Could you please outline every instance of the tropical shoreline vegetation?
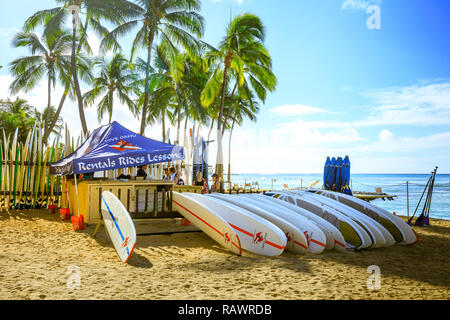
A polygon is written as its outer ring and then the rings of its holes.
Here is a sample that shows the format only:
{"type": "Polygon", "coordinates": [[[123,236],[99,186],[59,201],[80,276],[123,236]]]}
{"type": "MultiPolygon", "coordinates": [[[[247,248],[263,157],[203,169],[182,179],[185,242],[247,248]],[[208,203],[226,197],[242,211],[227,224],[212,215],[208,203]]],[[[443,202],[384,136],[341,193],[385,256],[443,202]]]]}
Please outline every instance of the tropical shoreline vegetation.
{"type": "Polygon", "coordinates": [[[256,121],[258,112],[265,101],[268,93],[275,91],[277,80],[272,70],[272,60],[264,44],[265,28],[260,18],[250,13],[244,13],[232,18],[224,31],[217,46],[204,42],[205,21],[201,14],[201,0],[111,0],[107,1],[89,0],[55,0],[56,7],[38,11],[24,22],[23,30],[16,34],[12,42],[13,46],[27,48],[30,55],[16,59],[7,66],[15,79],[9,89],[12,95],[29,93],[42,79],[47,81],[47,104],[44,112],[40,114],[23,99],[1,101],[0,124],[6,134],[13,134],[18,127],[26,139],[27,131],[37,123],[42,130],[44,144],[48,144],[50,135],[57,134],[63,125],[60,113],[68,98],[77,102],[80,122],[84,135],[96,128],[88,128],[86,123],[85,108],[96,108],[99,123],[111,122],[115,104],[120,103],[127,107],[140,123],[140,134],[144,134],[146,126],[161,123],[163,140],[167,142],[166,131],[167,121],[177,129],[175,144],[181,143],[182,130],[186,133],[189,121],[197,127],[209,127],[208,141],[215,127],[217,144],[216,171],[223,178],[223,163],[222,140],[225,132],[229,132],[229,149],[231,145],[232,131],[246,120],[256,121]],[[92,31],[101,39],[100,56],[94,56],[89,41],[87,31],[92,31]],[[129,35],[133,40],[131,52],[124,51],[120,40],[129,35]],[[53,95],[56,84],[65,88],[60,98],[53,95]],[[81,92],[81,82],[90,90],[81,92]],[[145,58],[138,57],[139,52],[143,53],[145,58]]]}

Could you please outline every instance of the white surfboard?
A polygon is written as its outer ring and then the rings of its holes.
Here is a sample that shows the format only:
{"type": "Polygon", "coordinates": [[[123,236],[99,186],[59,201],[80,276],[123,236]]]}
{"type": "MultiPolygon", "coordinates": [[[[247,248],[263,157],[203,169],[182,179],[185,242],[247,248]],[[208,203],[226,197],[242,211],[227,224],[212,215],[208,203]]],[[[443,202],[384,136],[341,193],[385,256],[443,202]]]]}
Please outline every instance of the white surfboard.
{"type": "Polygon", "coordinates": [[[278,198],[280,199],[296,205],[317,215],[330,222],[337,227],[344,237],[346,243],[346,247],[365,248],[372,246],[372,241],[366,231],[354,221],[346,216],[330,208],[317,203],[309,198],[286,192],[278,192],[278,198]]]}
{"type": "Polygon", "coordinates": [[[265,201],[269,201],[275,204],[285,208],[313,222],[323,231],[327,238],[326,249],[329,250],[333,249],[337,251],[341,252],[345,251],[346,247],[345,240],[341,232],[334,225],[322,218],[313,213],[295,205],[277,198],[267,196],[263,195],[255,195],[255,197],[263,198],[265,201]]]}
{"type": "Polygon", "coordinates": [[[381,224],[391,233],[395,240],[397,242],[401,244],[412,244],[417,243],[418,239],[411,226],[398,217],[388,211],[373,204],[349,195],[329,191],[319,190],[310,190],[312,191],[340,202],[349,206],[367,215],[381,224]]]}
{"type": "Polygon", "coordinates": [[[309,245],[307,238],[303,232],[294,224],[258,206],[249,203],[251,200],[242,199],[237,196],[232,196],[215,193],[209,195],[210,196],[226,201],[229,205],[237,210],[242,211],[242,209],[247,210],[269,221],[281,229],[285,234],[287,239],[286,250],[299,254],[307,254],[309,245]],[[245,205],[243,205],[242,201],[246,201],[245,205]]]}
{"type": "MultiPolygon", "coordinates": [[[[252,194],[254,195],[241,195],[241,197],[246,197],[266,208],[275,214],[299,226],[304,232],[307,237],[309,244],[310,253],[320,253],[326,250],[332,250],[336,246],[335,239],[325,228],[325,231],[313,220],[301,215],[285,206],[281,206],[281,201],[270,197],[262,195],[252,194]],[[277,202],[272,201],[277,200],[277,202]]],[[[342,251],[345,250],[345,242],[342,236],[342,251]]]]}
{"type": "Polygon", "coordinates": [[[302,197],[307,197],[321,205],[327,207],[336,211],[348,217],[360,225],[367,233],[370,237],[372,243],[371,248],[386,247],[386,241],[383,236],[381,232],[372,222],[377,222],[375,221],[369,221],[369,218],[358,212],[356,213],[347,207],[344,208],[338,204],[334,203],[330,203],[328,198],[322,197],[310,193],[300,192],[292,192],[302,197]]]}
{"type": "Polygon", "coordinates": [[[105,227],[115,248],[118,255],[123,262],[127,262],[133,251],[136,243],[136,231],[132,220],[128,212],[122,203],[115,195],[108,191],[104,191],[102,194],[102,201],[101,210],[105,227]]]}
{"type": "Polygon", "coordinates": [[[313,254],[319,254],[323,252],[326,248],[327,239],[324,233],[316,224],[311,221],[309,221],[303,217],[292,212],[283,207],[277,205],[270,202],[266,202],[263,198],[260,199],[250,195],[240,195],[237,197],[243,198],[243,201],[251,203],[258,207],[268,211],[277,216],[291,223],[301,230],[307,239],[308,247],[309,252],[313,254]]]}
{"type": "Polygon", "coordinates": [[[173,208],[206,234],[222,246],[235,254],[240,255],[242,254],[241,243],[239,237],[229,224],[222,218],[215,208],[209,208],[192,198],[177,192],[172,192],[172,198],[173,208]]]}
{"type": "Polygon", "coordinates": [[[238,234],[241,241],[242,248],[253,253],[265,256],[277,256],[281,254],[286,247],[287,241],[286,235],[276,226],[270,222],[254,214],[243,209],[237,210],[224,201],[204,195],[190,193],[186,193],[185,195],[200,202],[211,210],[214,210],[222,216],[238,234]]]}
{"type": "Polygon", "coordinates": [[[358,211],[353,208],[341,203],[330,198],[321,196],[317,194],[312,193],[303,191],[303,194],[327,204],[340,212],[342,212],[356,221],[359,221],[365,228],[368,232],[374,242],[372,247],[387,247],[391,246],[395,244],[395,240],[387,229],[375,220],[362,213],[358,211]]]}

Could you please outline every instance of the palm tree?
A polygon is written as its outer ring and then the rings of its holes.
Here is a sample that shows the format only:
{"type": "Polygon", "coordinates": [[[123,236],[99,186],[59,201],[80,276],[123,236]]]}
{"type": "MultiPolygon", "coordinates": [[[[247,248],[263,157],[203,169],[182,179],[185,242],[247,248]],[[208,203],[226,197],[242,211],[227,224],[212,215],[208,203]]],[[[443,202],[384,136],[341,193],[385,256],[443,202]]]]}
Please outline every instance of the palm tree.
{"type": "Polygon", "coordinates": [[[226,34],[220,43],[218,49],[212,48],[207,54],[207,58],[212,69],[211,76],[202,94],[202,103],[205,107],[209,107],[220,96],[220,104],[217,121],[217,139],[218,147],[216,165],[216,172],[223,178],[222,132],[224,107],[229,85],[234,75],[235,84],[231,96],[233,96],[239,86],[243,86],[248,82],[247,86],[257,93],[259,99],[264,102],[267,90],[272,91],[275,89],[276,79],[271,70],[271,59],[269,54],[263,43],[265,36],[264,26],[259,18],[253,14],[244,13],[234,18],[229,24],[226,30],[226,34]]]}
{"type": "Polygon", "coordinates": [[[97,106],[98,121],[100,122],[106,112],[109,116],[109,123],[111,123],[114,101],[114,97],[117,96],[120,102],[127,105],[130,111],[134,112],[135,108],[135,104],[130,96],[134,88],[132,85],[135,79],[129,68],[129,62],[122,54],[118,53],[113,56],[111,60],[107,60],[104,58],[98,60],[95,64],[99,66],[99,76],[93,79],[93,89],[84,94],[83,98],[86,105],[93,105],[100,96],[101,99],[97,106]]]}
{"type": "MultiPolygon", "coordinates": [[[[72,39],[69,32],[61,30],[53,34],[45,36],[40,39],[35,33],[19,32],[13,40],[14,47],[28,47],[32,55],[16,59],[10,65],[10,71],[16,77],[10,86],[11,93],[15,94],[22,90],[26,92],[34,88],[45,74],[47,77],[47,94],[48,98],[47,103],[47,108],[51,107],[51,91],[55,86],[57,77],[64,77],[65,70],[64,66],[68,64],[69,60],[68,52],[72,39]]],[[[44,136],[48,138],[49,120],[48,115],[44,121],[44,136]]]]}
{"type": "Polygon", "coordinates": [[[44,119],[49,119],[56,124],[51,128],[51,133],[58,134],[63,128],[63,119],[57,115],[57,111],[54,106],[50,106],[50,108],[46,108],[41,112],[37,111],[35,108],[34,113],[34,118],[36,123],[44,124],[44,119]]]}
{"type": "MultiPolygon", "coordinates": [[[[47,135],[42,138],[46,142],[51,132],[54,132],[53,128],[54,128],[61,112],[67,97],[75,101],[76,97],[75,89],[71,74],[71,66],[72,65],[68,64],[64,66],[64,72],[59,73],[60,77],[60,81],[64,86],[64,90],[54,117],[47,131],[47,135]]],[[[82,54],[78,53],[76,63],[77,61],[77,69],[78,75],[84,82],[88,83],[92,83],[93,79],[93,75],[92,71],[93,67],[93,60],[86,56],[82,54]]]]}
{"type": "Polygon", "coordinates": [[[105,49],[116,49],[121,48],[117,39],[121,36],[125,35],[138,25],[139,27],[133,42],[130,61],[133,61],[134,55],[136,50],[145,48],[147,51],[147,68],[145,72],[144,99],[142,108],[140,135],[144,134],[147,118],[150,90],[149,91],[153,43],[159,37],[171,44],[167,47],[176,52],[177,45],[181,45],[191,54],[198,54],[199,46],[197,40],[194,36],[199,37],[203,36],[204,24],[203,18],[198,12],[200,9],[200,0],[136,0],[138,7],[133,14],[134,18],[120,25],[109,33],[103,40],[101,46],[105,49]]]}
{"type": "Polygon", "coordinates": [[[18,142],[24,143],[26,139],[28,133],[32,128],[35,123],[36,119],[33,117],[34,113],[34,108],[29,105],[27,101],[23,99],[18,98],[14,101],[8,100],[0,102],[3,108],[0,111],[0,126],[7,136],[14,134],[15,130],[19,127],[18,136],[18,142]]]}
{"type": "Polygon", "coordinates": [[[123,23],[124,18],[135,12],[136,6],[132,3],[126,0],[110,0],[106,1],[92,0],[56,0],[61,6],[49,9],[38,11],[25,22],[24,29],[29,32],[33,30],[40,25],[44,25],[44,35],[52,34],[57,30],[61,30],[66,18],[71,14],[73,19],[72,22],[73,28],[72,35],[71,72],[73,79],[75,91],[78,103],[78,107],[81,125],[85,135],[88,130],[84,112],[82,96],[78,77],[76,60],[78,50],[76,40],[77,28],[80,27],[83,32],[79,42],[78,47],[84,44],[91,51],[87,45],[87,30],[90,26],[94,31],[103,36],[108,33],[108,30],[100,24],[100,18],[115,24],[123,23]],[[80,12],[84,13],[86,17],[84,25],[79,21],[78,16],[80,12]]]}

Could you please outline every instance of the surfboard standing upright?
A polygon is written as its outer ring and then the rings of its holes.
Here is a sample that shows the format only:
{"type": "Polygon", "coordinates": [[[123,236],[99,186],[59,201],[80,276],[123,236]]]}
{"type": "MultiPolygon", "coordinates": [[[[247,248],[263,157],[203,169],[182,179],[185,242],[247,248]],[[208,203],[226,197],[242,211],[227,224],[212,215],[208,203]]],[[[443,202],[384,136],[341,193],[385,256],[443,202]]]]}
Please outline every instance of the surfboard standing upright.
{"type": "Polygon", "coordinates": [[[102,194],[102,201],[101,210],[105,226],[108,233],[117,253],[122,261],[123,262],[127,262],[133,251],[136,243],[136,232],[133,221],[124,206],[116,196],[110,192],[104,191],[102,194]]]}

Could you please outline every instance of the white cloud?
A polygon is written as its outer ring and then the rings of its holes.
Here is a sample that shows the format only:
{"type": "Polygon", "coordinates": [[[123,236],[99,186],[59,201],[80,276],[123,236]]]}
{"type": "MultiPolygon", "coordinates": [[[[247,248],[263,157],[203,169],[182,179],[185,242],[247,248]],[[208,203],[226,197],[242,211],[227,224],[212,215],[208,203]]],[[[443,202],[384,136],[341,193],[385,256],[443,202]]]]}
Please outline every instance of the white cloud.
{"type": "Polygon", "coordinates": [[[422,85],[415,85],[404,87],[395,87],[369,91],[362,94],[372,100],[373,106],[368,118],[353,122],[355,126],[397,125],[416,125],[425,126],[450,125],[450,82],[431,83],[422,85]]]}
{"type": "Polygon", "coordinates": [[[388,130],[386,129],[384,129],[380,132],[379,137],[380,141],[383,142],[387,142],[392,141],[393,137],[394,139],[394,134],[388,130]]]}
{"type": "Polygon", "coordinates": [[[320,113],[325,113],[330,111],[327,111],[327,110],[315,107],[304,105],[297,104],[295,105],[282,105],[271,109],[271,112],[278,114],[276,115],[287,116],[298,116],[315,114],[320,113]]]}

